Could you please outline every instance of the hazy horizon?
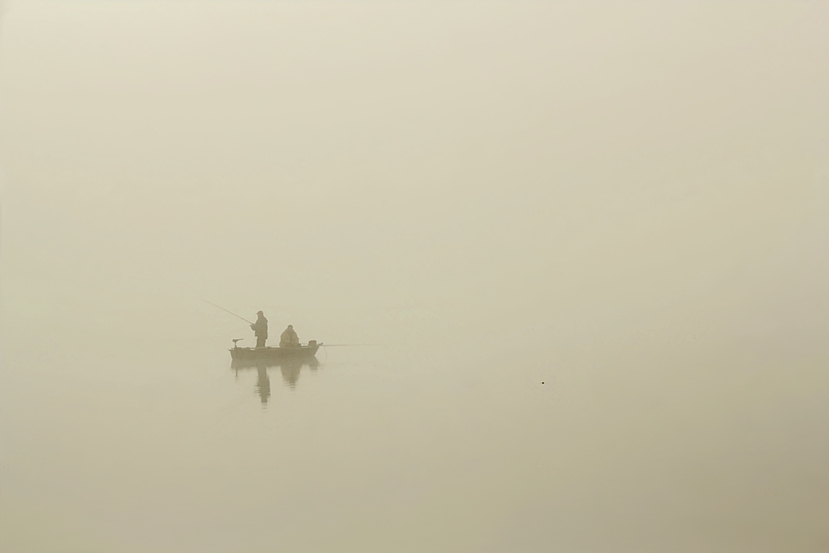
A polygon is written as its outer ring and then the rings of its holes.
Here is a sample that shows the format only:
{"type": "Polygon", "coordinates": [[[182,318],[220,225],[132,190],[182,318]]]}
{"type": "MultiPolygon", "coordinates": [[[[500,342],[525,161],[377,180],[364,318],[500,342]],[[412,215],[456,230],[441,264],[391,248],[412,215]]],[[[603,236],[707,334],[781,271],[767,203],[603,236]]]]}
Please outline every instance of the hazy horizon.
{"type": "Polygon", "coordinates": [[[825,551],[829,544],[829,479],[824,468],[829,448],[829,152],[829,5],[819,2],[624,2],[69,2],[6,2],[0,25],[0,329],[0,550],[12,552],[409,552],[825,551]],[[320,351],[319,365],[234,373],[226,350],[234,337],[254,344],[247,325],[200,298],[252,319],[261,308],[270,321],[271,344],[288,323],[306,340],[379,345],[320,351]]]}

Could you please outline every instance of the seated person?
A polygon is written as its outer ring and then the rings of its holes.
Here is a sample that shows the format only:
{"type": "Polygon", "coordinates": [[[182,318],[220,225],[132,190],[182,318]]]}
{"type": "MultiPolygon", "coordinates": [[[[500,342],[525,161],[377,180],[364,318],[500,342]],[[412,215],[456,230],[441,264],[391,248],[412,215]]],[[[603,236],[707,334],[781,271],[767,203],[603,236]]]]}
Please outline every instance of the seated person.
{"type": "Polygon", "coordinates": [[[298,337],[296,333],[293,329],[293,325],[288,325],[285,331],[281,334],[280,341],[280,347],[299,347],[300,343],[298,337]]]}

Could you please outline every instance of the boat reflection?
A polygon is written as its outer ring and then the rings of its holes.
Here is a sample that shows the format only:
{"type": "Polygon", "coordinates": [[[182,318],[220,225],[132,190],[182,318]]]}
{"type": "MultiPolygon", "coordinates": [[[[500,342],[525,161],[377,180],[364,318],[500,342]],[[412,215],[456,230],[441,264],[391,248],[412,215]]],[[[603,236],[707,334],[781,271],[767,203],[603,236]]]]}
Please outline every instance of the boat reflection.
{"type": "Polygon", "coordinates": [[[253,359],[237,359],[232,361],[231,368],[238,378],[240,371],[256,370],[257,374],[256,391],[263,405],[267,404],[271,395],[270,379],[268,369],[279,368],[284,382],[290,388],[295,388],[303,368],[307,367],[315,371],[319,366],[319,361],[314,357],[303,359],[297,359],[289,358],[276,361],[253,359]]]}

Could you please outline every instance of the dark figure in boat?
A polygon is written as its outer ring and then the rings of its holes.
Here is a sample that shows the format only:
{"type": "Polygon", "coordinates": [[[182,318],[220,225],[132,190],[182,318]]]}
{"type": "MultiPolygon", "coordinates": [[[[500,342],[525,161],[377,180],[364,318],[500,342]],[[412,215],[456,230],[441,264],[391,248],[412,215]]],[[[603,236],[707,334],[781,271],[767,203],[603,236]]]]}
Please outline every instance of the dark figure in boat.
{"type": "Polygon", "coordinates": [[[268,321],[261,310],[257,314],[257,318],[256,322],[250,325],[255,334],[256,340],[256,348],[264,347],[268,336],[268,321]]]}
{"type": "Polygon", "coordinates": [[[288,325],[285,331],[281,334],[280,341],[280,347],[299,347],[300,343],[297,335],[294,330],[292,325],[288,325]]]}

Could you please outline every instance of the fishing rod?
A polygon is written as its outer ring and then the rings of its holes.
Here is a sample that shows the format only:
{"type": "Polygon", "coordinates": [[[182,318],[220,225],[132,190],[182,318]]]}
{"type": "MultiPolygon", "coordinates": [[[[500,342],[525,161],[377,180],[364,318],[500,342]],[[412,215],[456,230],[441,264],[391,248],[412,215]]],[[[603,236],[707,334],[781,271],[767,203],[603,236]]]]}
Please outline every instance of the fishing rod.
{"type": "Polygon", "coordinates": [[[328,347],[348,347],[369,346],[380,346],[383,344],[330,344],[322,343],[321,346],[328,347]]]}
{"type": "Polygon", "coordinates": [[[248,323],[249,324],[253,325],[254,323],[235,313],[203,298],[197,298],[232,315],[248,323]]]}
{"type": "MultiPolygon", "coordinates": [[[[227,309],[201,297],[197,297],[197,298],[242,320],[249,324],[253,325],[254,323],[227,309]]],[[[372,346],[379,346],[383,344],[327,344],[321,343],[320,346],[329,347],[349,347],[372,346]]]]}

